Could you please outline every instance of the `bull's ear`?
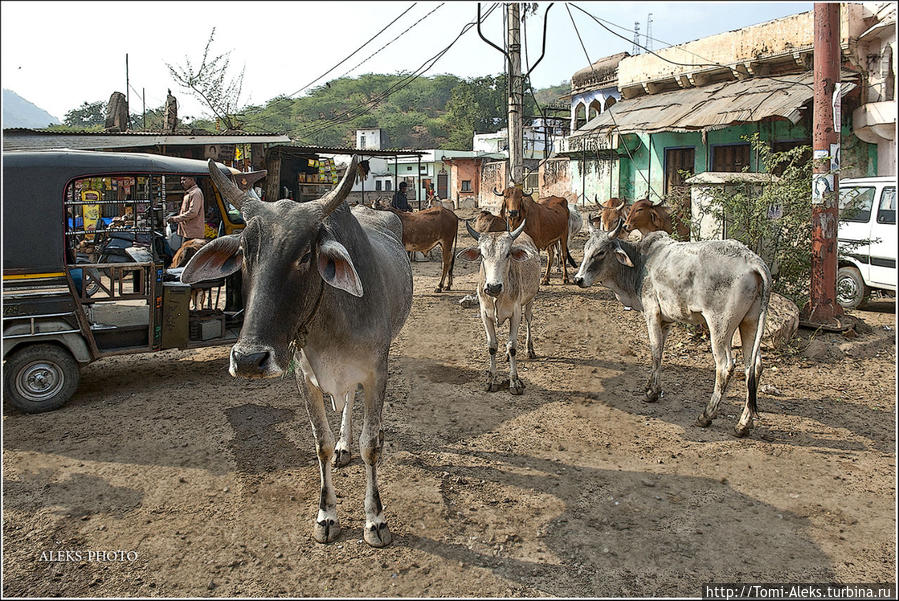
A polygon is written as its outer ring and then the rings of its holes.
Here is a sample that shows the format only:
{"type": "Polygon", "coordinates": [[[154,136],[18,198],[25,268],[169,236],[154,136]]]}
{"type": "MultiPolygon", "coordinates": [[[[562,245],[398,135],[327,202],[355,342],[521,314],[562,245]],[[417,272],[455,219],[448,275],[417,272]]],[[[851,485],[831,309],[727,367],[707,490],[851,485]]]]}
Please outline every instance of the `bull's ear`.
{"type": "Polygon", "coordinates": [[[204,245],[197,252],[188,262],[181,275],[181,282],[191,284],[203,281],[218,279],[233,274],[241,268],[242,262],[242,252],[239,245],[240,235],[234,234],[217,238],[204,245]]]}
{"type": "Polygon", "coordinates": [[[477,261],[480,257],[480,247],[469,247],[459,252],[457,256],[467,261],[477,261]]]}
{"type": "Polygon", "coordinates": [[[521,262],[527,260],[530,256],[530,252],[524,248],[518,247],[512,247],[510,253],[513,260],[521,262]]]}
{"type": "Polygon", "coordinates": [[[354,296],[363,297],[363,289],[361,281],[347,250],[342,244],[332,239],[324,239],[318,244],[317,261],[318,270],[325,282],[334,287],[345,291],[354,296]]]}
{"type": "Polygon", "coordinates": [[[660,228],[661,226],[659,217],[655,208],[651,208],[649,212],[650,214],[650,219],[652,223],[655,227],[660,228]]]}
{"type": "Polygon", "coordinates": [[[634,265],[630,258],[624,250],[620,245],[616,243],[614,253],[615,251],[615,256],[619,263],[629,267],[634,267],[634,265]]]}

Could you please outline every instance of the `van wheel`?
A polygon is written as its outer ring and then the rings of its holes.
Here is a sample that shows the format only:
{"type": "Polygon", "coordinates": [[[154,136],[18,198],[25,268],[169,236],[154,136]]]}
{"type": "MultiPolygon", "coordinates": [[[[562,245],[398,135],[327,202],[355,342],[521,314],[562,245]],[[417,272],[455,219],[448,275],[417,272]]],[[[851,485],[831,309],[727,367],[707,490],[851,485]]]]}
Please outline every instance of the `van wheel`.
{"type": "Polygon", "coordinates": [[[70,352],[63,348],[52,344],[33,344],[14,351],[5,361],[5,395],[15,407],[27,413],[38,413],[57,409],[62,406],[71,398],[78,386],[80,378],[79,365],[70,352]]]}
{"type": "Polygon", "coordinates": [[[867,301],[871,291],[866,286],[858,269],[852,266],[839,267],[837,278],[837,300],[842,307],[846,309],[855,309],[867,301]]]}

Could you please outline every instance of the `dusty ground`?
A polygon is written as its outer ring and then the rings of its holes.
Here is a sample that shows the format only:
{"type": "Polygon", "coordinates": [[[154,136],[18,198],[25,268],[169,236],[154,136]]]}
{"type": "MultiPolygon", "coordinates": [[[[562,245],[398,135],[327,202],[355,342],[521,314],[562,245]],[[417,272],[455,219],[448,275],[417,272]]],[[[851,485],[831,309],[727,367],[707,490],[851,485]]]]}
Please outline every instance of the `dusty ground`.
{"type": "MultiPolygon", "coordinates": [[[[26,415],[4,408],[4,595],[23,596],[551,596],[698,595],[703,581],[893,582],[896,566],[895,307],[887,300],[855,313],[873,329],[852,341],[836,334],[816,335],[815,353],[767,354],[760,401],[762,420],[747,440],[730,436],[746,389],[743,380],[734,380],[720,416],[708,430],[692,425],[713,388],[712,357],[706,343],[677,328],[666,348],[663,401],[650,405],[640,398],[649,363],[647,335],[639,312],[625,312],[608,291],[562,286],[558,276],[538,294],[535,324],[536,361],[523,362],[524,396],[482,392],[481,382],[488,355],[477,309],[461,309],[457,300],[474,289],[475,266],[458,262],[453,293],[434,294],[439,265],[415,263],[416,291],[411,316],[393,348],[385,416],[386,447],[380,472],[381,492],[395,540],[389,548],[375,551],[362,542],[364,471],[358,455],[335,476],[344,533],[336,543],[323,547],[310,537],[319,483],[312,434],[292,380],[240,382],[227,376],[227,347],[106,359],[84,368],[80,390],[66,408],[48,414],[26,415]],[[81,551],[83,560],[51,561],[48,552],[81,551]],[[89,551],[108,551],[108,561],[87,561],[89,551]],[[116,561],[113,551],[133,552],[131,561],[116,561]]],[[[802,330],[797,348],[805,348],[812,333],[802,330]]],[[[582,237],[572,247],[579,260],[582,237]]]]}

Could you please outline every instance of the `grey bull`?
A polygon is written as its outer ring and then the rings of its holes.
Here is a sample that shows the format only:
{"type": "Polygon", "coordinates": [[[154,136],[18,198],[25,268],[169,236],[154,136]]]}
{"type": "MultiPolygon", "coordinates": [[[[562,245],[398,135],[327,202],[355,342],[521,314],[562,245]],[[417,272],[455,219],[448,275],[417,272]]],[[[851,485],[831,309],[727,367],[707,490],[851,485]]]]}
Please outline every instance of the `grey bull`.
{"type": "Polygon", "coordinates": [[[509,391],[513,394],[522,394],[525,386],[518,376],[516,355],[518,332],[523,314],[527,325],[527,348],[529,358],[535,358],[531,328],[534,300],[538,291],[541,266],[538,251],[530,237],[523,232],[526,221],[522,222],[515,231],[478,233],[467,221],[466,226],[469,233],[479,244],[459,252],[459,256],[469,261],[481,260],[477,289],[482,321],[486,332],[491,364],[486,375],[486,390],[491,393],[499,388],[496,379],[496,355],[498,346],[496,328],[509,319],[510,329],[507,351],[510,367],[509,391]]]}
{"type": "Polygon", "coordinates": [[[624,223],[620,222],[610,233],[596,229],[588,222],[590,237],[585,246],[584,259],[574,281],[583,288],[597,282],[613,291],[620,302],[642,311],[648,328],[652,359],[652,371],[646,386],[647,401],[656,401],[661,395],[660,372],[664,344],[672,322],[708,324],[716,369],[714,393],[696,424],[706,428],[717,415],[720,401],[724,395],[735,366],[732,348],[732,336],[738,327],[742,338],[747,387],[746,403],[735,432],[739,436],[747,435],[757,414],[757,387],[762,368],[760,348],[771,290],[771,276],[765,263],[745,246],[734,240],[675,242],[664,232],[652,232],[635,245],[616,238],[624,223]]]}
{"type": "Polygon", "coordinates": [[[283,375],[293,360],[297,384],[305,402],[315,439],[321,478],[320,504],[313,531],[316,540],[323,543],[335,540],[340,532],[331,473],[332,460],[337,467],[349,463],[352,434],[352,405],[358,385],[362,386],[364,401],[363,425],[359,445],[366,472],[364,540],[374,547],[385,546],[391,539],[378,490],[377,467],[384,442],[381,417],[387,382],[388,348],[409,315],[412,299],[412,270],[401,240],[401,222],[396,215],[359,206],[351,211],[344,202],[352,187],[358,160],[355,156],[338,188],[316,201],[302,203],[286,200],[263,202],[250,193],[242,192],[210,165],[211,177],[224,198],[240,209],[247,225],[241,234],[217,238],[203,247],[189,262],[181,277],[187,283],[216,278],[243,269],[246,313],[239,338],[230,355],[230,373],[235,377],[272,378],[283,375]],[[336,444],[325,414],[324,396],[329,394],[335,409],[343,408],[339,440],[336,444]]]}

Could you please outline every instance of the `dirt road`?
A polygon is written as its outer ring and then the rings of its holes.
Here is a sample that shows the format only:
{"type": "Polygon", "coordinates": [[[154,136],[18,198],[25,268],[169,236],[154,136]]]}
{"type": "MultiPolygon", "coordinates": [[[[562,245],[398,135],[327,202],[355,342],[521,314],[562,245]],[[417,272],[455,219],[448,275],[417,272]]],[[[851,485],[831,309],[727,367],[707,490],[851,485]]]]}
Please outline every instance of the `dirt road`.
{"type": "MultiPolygon", "coordinates": [[[[457,300],[474,288],[475,266],[458,261],[454,291],[436,295],[439,263],[414,263],[416,290],[412,313],[392,351],[385,418],[386,445],[378,478],[395,542],[379,551],[362,543],[364,472],[356,444],[352,464],[335,472],[344,535],[327,547],[311,539],[319,479],[311,430],[291,379],[243,382],[227,376],[228,347],[106,359],[84,368],[80,390],[63,410],[34,416],[4,408],[4,594],[39,596],[548,596],[699,595],[702,582],[755,581],[892,582],[895,570],[895,319],[892,301],[856,313],[874,330],[852,340],[827,333],[813,360],[801,355],[765,356],[760,424],[747,440],[730,436],[746,389],[742,379],[734,380],[719,417],[708,430],[693,425],[713,388],[713,363],[707,343],[676,327],[666,348],[662,401],[646,405],[640,394],[649,366],[647,334],[639,312],[626,312],[607,290],[562,286],[558,276],[538,294],[535,323],[536,360],[521,362],[525,394],[485,393],[481,387],[488,354],[476,308],[462,309],[457,300]]],[[[806,345],[811,333],[803,331],[799,347],[806,345]]]]}

